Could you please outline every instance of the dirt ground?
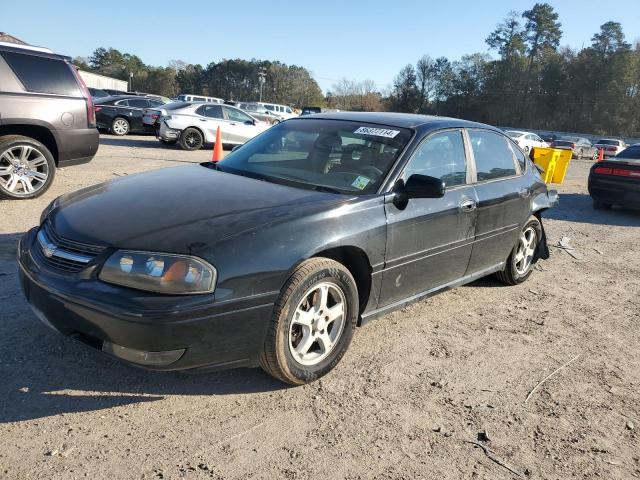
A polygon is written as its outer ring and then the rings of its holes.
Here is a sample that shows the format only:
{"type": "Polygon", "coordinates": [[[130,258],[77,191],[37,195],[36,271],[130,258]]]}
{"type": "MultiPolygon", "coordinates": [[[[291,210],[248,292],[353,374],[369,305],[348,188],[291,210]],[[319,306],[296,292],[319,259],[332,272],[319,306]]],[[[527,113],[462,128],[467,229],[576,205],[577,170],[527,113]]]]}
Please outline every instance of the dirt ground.
{"type": "Polygon", "coordinates": [[[505,479],[640,478],[640,211],[594,211],[585,188],[589,162],[573,161],[562,192],[560,206],[546,215],[546,228],[551,246],[567,235],[578,259],[557,247],[525,284],[509,288],[487,278],[437,296],[376,320],[357,331],[348,354],[333,373],[312,385],[287,389],[255,368],[203,375],[149,373],[123,364],[48,330],[31,312],[20,291],[14,257],[17,237],[37,223],[42,209],[57,195],[121,175],[209,159],[210,151],[189,152],[163,147],[151,137],[103,137],[97,157],[89,164],[59,171],[52,189],[38,200],[0,203],[0,479],[119,478],[310,479],[505,479]],[[530,391],[551,372],[573,359],[571,363],[545,382],[525,401],[530,391]],[[474,444],[486,433],[485,450],[474,444]]]}

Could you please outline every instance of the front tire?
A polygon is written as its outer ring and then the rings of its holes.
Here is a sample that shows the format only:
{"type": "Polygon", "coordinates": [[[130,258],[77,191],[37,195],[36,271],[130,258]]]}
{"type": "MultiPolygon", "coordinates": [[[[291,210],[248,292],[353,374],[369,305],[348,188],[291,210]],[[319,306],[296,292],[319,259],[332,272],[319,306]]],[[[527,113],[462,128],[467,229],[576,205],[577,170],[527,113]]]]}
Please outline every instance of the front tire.
{"type": "Polygon", "coordinates": [[[284,382],[294,385],[300,385],[314,381],[331,371],[340,361],[350,344],[357,322],[359,307],[357,286],[351,274],[342,264],[327,258],[312,258],[304,262],[297,268],[284,286],[274,308],[273,316],[268,330],[260,360],[261,367],[270,375],[284,382]]]}
{"type": "Polygon", "coordinates": [[[199,150],[202,146],[204,142],[204,139],[201,132],[194,128],[186,128],[180,136],[179,143],[182,149],[190,151],[199,150]]]}
{"type": "Polygon", "coordinates": [[[116,117],[113,121],[110,129],[112,134],[119,136],[124,136],[128,134],[130,130],[130,125],[128,120],[124,118],[120,117],[116,117]]]}
{"type": "Polygon", "coordinates": [[[19,135],[7,135],[0,138],[0,198],[21,199],[28,199],[40,196],[50,187],[55,175],[55,161],[49,149],[35,139],[19,135]]]}
{"type": "Polygon", "coordinates": [[[504,283],[510,285],[516,285],[522,283],[528,279],[532,272],[535,259],[535,255],[538,245],[542,238],[542,229],[540,221],[534,216],[531,216],[523,228],[517,242],[508,258],[504,269],[496,274],[497,278],[504,283]]]}

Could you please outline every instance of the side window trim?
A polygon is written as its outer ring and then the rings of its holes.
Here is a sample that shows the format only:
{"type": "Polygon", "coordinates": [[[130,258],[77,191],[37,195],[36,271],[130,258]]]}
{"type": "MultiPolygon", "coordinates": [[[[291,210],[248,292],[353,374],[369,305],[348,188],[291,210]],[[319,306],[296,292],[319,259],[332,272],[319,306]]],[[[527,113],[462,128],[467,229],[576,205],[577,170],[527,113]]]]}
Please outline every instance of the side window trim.
{"type": "Polygon", "coordinates": [[[463,147],[465,151],[466,183],[461,185],[447,186],[446,191],[467,187],[471,185],[470,181],[470,151],[471,153],[470,144],[467,144],[466,132],[464,128],[456,127],[452,127],[450,128],[446,128],[434,131],[430,133],[418,143],[418,144],[410,153],[402,168],[396,178],[398,180],[402,179],[407,169],[415,155],[422,147],[427,142],[435,136],[444,133],[455,131],[459,132],[462,136],[463,143],[463,147]]]}

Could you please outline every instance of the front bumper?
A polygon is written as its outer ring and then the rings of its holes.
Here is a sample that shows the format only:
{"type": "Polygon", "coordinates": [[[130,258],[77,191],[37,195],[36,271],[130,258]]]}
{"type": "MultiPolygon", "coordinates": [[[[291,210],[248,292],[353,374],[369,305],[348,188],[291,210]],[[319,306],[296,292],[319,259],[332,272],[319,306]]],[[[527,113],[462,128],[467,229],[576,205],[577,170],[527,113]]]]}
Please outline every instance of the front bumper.
{"type": "Polygon", "coordinates": [[[181,132],[181,130],[171,128],[167,125],[165,121],[161,121],[159,129],[156,129],[156,138],[167,141],[174,141],[179,139],[181,132]]]}
{"type": "Polygon", "coordinates": [[[59,273],[41,263],[34,249],[35,227],[22,237],[18,250],[18,263],[20,267],[20,281],[27,300],[39,318],[59,332],[135,365],[156,370],[179,370],[202,368],[229,368],[241,366],[255,366],[262,347],[273,308],[273,302],[266,303],[263,297],[216,303],[213,295],[175,296],[156,295],[104,283],[97,279],[97,268],[91,265],[76,274],[65,272],[59,273]]]}

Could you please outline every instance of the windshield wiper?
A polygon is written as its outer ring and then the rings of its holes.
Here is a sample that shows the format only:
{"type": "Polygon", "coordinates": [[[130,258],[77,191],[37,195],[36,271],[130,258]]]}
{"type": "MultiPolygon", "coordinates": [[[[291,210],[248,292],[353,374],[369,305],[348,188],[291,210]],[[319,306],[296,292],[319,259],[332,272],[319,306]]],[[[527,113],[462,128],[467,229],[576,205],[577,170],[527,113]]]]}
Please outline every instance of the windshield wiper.
{"type": "Polygon", "coordinates": [[[335,188],[323,185],[313,185],[311,190],[338,194],[342,194],[343,192],[335,188]]]}

